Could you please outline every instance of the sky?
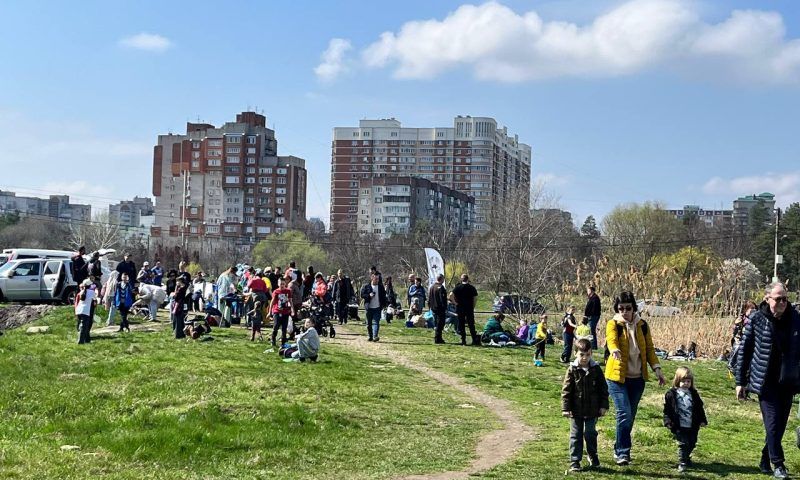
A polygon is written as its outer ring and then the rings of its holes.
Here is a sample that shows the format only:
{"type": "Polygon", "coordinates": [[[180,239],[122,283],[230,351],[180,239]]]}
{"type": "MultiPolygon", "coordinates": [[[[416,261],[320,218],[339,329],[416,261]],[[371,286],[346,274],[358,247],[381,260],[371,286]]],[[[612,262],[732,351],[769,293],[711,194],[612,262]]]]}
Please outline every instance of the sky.
{"type": "Polygon", "coordinates": [[[693,203],[709,209],[731,208],[732,200],[741,195],[773,192],[782,207],[800,199],[800,2],[789,0],[764,1],[596,0],[465,2],[448,0],[391,2],[343,1],[197,2],[5,2],[0,53],[0,189],[41,196],[63,193],[96,207],[152,193],[152,150],[159,134],[184,133],[186,122],[199,120],[219,125],[252,108],[264,113],[276,133],[279,154],[304,157],[308,171],[307,216],[328,219],[330,200],[330,144],[333,126],[357,126],[359,119],[396,117],[407,127],[452,126],[455,115],[490,116],[532,147],[532,177],[580,225],[588,214],[600,219],[620,203],[658,201],[674,209],[693,203]]]}

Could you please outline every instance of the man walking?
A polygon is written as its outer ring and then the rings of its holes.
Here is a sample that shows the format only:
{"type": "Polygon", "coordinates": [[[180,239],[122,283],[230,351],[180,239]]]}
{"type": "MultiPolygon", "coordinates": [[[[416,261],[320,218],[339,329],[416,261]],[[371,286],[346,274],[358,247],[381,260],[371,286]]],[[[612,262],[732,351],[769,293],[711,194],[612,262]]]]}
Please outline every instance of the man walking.
{"type": "Polygon", "coordinates": [[[794,393],[800,393],[800,314],[789,305],[785,285],[775,281],[766,288],[764,300],[756,311],[751,314],[749,323],[745,326],[740,347],[736,357],[735,379],[737,399],[744,400],[748,391],[758,396],[766,436],[759,467],[762,473],[772,473],[774,478],[788,478],[782,442],[791,410],[794,393]]]}
{"type": "Polygon", "coordinates": [[[134,262],[130,258],[130,254],[125,252],[123,261],[118,263],[116,270],[121,278],[122,274],[127,274],[130,281],[134,282],[137,277],[137,270],[134,262]]]}
{"type": "Polygon", "coordinates": [[[601,312],[601,302],[594,286],[587,287],[587,294],[588,298],[584,314],[588,319],[592,337],[591,341],[593,350],[597,350],[597,335],[596,328],[600,318],[601,312]]]}
{"type": "Polygon", "coordinates": [[[480,337],[476,334],[474,312],[478,293],[474,286],[470,284],[468,274],[461,274],[461,283],[455,287],[451,293],[451,297],[456,306],[456,311],[458,319],[457,330],[461,337],[461,344],[466,346],[466,328],[468,325],[472,341],[472,345],[476,346],[480,345],[480,337]]]}
{"type": "Polygon", "coordinates": [[[86,261],[83,257],[86,252],[85,246],[80,246],[77,254],[72,257],[72,273],[73,279],[76,284],[80,285],[84,280],[88,278],[88,270],[86,261]]]}
{"type": "Polygon", "coordinates": [[[348,276],[344,275],[343,271],[340,268],[337,272],[337,278],[333,285],[332,297],[334,301],[335,311],[341,325],[347,323],[348,317],[348,305],[354,294],[352,283],[348,276]]]}
{"type": "Polygon", "coordinates": [[[363,286],[360,293],[361,298],[363,299],[366,312],[366,322],[368,337],[368,341],[380,341],[378,336],[380,323],[381,311],[388,304],[385,290],[378,274],[373,273],[371,276],[371,281],[363,286]]]}
{"type": "Polygon", "coordinates": [[[429,290],[428,300],[430,308],[434,316],[435,326],[435,335],[434,344],[444,344],[445,342],[442,337],[442,334],[445,324],[448,300],[447,299],[448,295],[444,283],[444,275],[440,274],[436,277],[436,282],[431,286],[429,290]]]}

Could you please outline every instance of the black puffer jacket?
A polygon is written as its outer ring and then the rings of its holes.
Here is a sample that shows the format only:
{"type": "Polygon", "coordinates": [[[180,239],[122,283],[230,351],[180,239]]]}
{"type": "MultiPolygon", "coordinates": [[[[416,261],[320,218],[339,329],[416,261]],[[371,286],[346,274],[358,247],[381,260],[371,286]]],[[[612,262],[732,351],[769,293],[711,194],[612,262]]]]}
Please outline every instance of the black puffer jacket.
{"type": "Polygon", "coordinates": [[[750,319],[743,332],[741,346],[737,352],[735,374],[735,382],[737,386],[746,386],[748,391],[760,395],[767,379],[773,348],[779,348],[775,345],[782,340],[784,347],[781,357],[781,363],[778,383],[780,387],[789,389],[795,393],[800,392],[800,314],[788,305],[781,319],[774,318],[766,302],[762,302],[758,310],[751,314],[750,319]],[[788,338],[778,339],[775,322],[788,322],[787,330],[788,338]]]}

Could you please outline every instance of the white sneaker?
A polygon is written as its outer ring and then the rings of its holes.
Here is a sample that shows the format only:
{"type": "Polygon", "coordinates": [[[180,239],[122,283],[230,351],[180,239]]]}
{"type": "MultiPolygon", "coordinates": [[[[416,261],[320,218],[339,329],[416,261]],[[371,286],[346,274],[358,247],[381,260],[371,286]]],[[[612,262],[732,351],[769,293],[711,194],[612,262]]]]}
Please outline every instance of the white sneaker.
{"type": "Polygon", "coordinates": [[[516,343],[512,341],[510,341],[505,344],[507,346],[516,346],[516,343]]]}

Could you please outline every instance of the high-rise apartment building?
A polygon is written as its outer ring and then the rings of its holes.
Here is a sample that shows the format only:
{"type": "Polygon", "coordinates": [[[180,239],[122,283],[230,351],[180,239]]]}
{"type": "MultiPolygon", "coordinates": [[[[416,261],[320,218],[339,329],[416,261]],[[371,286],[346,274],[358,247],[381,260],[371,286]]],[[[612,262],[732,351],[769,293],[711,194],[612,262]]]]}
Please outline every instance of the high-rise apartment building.
{"type": "Polygon", "coordinates": [[[210,124],[187,123],[186,134],[159,135],[154,151],[153,174],[153,194],[156,198],[154,236],[173,236],[236,237],[251,241],[272,233],[279,233],[306,219],[306,172],[304,159],[292,156],[278,156],[275,132],[266,127],[266,117],[254,112],[244,112],[237,115],[235,122],[229,122],[218,128],[210,124]]]}
{"type": "Polygon", "coordinates": [[[475,198],[475,214],[473,231],[488,231],[493,215],[502,213],[503,205],[514,195],[523,195],[527,201],[530,186],[531,168],[531,147],[519,142],[517,135],[510,136],[506,127],[499,128],[493,118],[483,117],[457,116],[452,127],[420,128],[403,128],[397,119],[361,120],[358,127],[337,127],[333,129],[331,187],[331,229],[358,228],[359,186],[361,181],[389,176],[411,176],[423,178],[475,198]]]}
{"type": "Polygon", "coordinates": [[[774,219],[775,215],[775,196],[767,192],[756,195],[754,194],[737,198],[733,203],[733,223],[735,227],[744,228],[749,226],[751,213],[754,207],[759,207],[767,210],[769,217],[774,219]]]}
{"type": "Polygon", "coordinates": [[[385,238],[394,233],[403,234],[409,233],[420,220],[437,221],[449,226],[453,232],[461,234],[469,233],[472,229],[475,201],[473,197],[419,177],[406,177],[388,176],[377,178],[360,180],[359,192],[358,231],[362,234],[374,234],[385,238]]]}
{"type": "Polygon", "coordinates": [[[31,216],[50,217],[56,220],[86,222],[91,221],[91,206],[87,204],[77,204],[71,203],[68,195],[51,195],[47,198],[17,196],[15,192],[5,191],[0,191],[0,213],[15,213],[25,216],[31,216]]]}
{"type": "Polygon", "coordinates": [[[140,197],[136,196],[133,200],[128,200],[122,201],[116,204],[109,205],[109,223],[115,224],[124,227],[139,227],[146,223],[142,221],[142,217],[153,217],[155,210],[152,201],[149,197],[140,197]]]}

